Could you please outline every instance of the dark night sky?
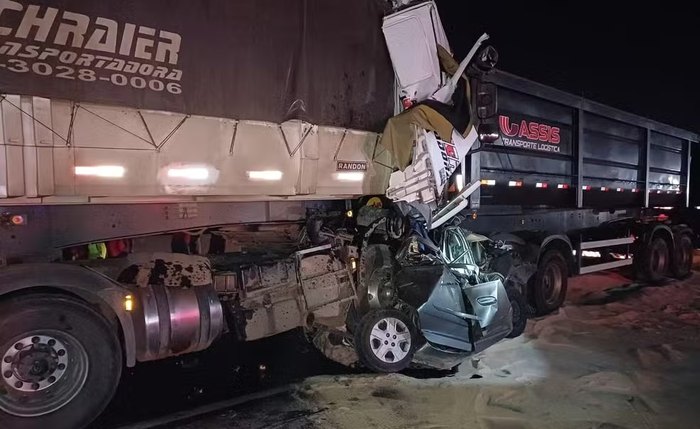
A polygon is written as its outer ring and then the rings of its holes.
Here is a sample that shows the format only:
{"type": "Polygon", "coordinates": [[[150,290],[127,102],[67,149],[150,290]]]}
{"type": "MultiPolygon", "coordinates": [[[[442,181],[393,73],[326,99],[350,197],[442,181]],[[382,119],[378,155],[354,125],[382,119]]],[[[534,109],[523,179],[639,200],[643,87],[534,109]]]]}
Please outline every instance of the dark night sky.
{"type": "Polygon", "coordinates": [[[700,73],[695,66],[700,62],[700,14],[698,8],[672,2],[626,2],[629,6],[613,6],[621,2],[570,2],[564,1],[553,3],[457,0],[436,0],[450,41],[458,57],[462,58],[480,34],[487,31],[491,36],[491,42],[500,53],[500,69],[615,107],[686,129],[700,132],[700,73]]]}

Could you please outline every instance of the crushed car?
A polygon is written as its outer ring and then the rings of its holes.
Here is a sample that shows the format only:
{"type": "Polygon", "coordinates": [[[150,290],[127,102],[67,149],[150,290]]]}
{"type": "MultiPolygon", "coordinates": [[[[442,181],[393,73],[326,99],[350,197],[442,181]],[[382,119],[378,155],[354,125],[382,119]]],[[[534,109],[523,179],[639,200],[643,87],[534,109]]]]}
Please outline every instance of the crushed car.
{"type": "Polygon", "coordinates": [[[356,281],[358,298],[349,312],[344,333],[316,333],[315,345],[330,358],[346,364],[358,364],[377,372],[396,372],[411,367],[453,369],[474,354],[482,351],[504,338],[518,336],[524,331],[528,311],[527,304],[516,283],[510,280],[510,274],[515,266],[512,245],[493,241],[484,236],[471,233],[455,225],[446,226],[429,233],[409,215],[399,220],[392,210],[382,210],[392,214],[369,223],[366,228],[369,235],[363,235],[364,245],[356,281]],[[397,229],[403,231],[397,237],[397,229]]]}
{"type": "Polygon", "coordinates": [[[465,178],[465,158],[476,141],[489,142],[498,137],[493,125],[497,110],[495,88],[482,78],[494,68],[499,56],[493,47],[483,45],[489,35],[481,36],[460,64],[454,58],[439,20],[434,1],[415,3],[385,17],[382,27],[397,78],[397,115],[387,121],[380,143],[391,154],[393,169],[385,195],[366,197],[347,215],[311,215],[302,233],[297,251],[287,258],[257,256],[248,260],[225,255],[212,265],[226,272],[218,287],[227,294],[225,310],[232,330],[242,340],[255,339],[302,326],[311,342],[330,359],[351,366],[360,365],[377,372],[396,372],[414,366],[449,370],[502,339],[522,333],[528,312],[517,275],[521,270],[512,245],[460,229],[459,213],[467,207],[470,195],[478,189],[480,181],[459,185],[457,177],[465,178]]]}
{"type": "Polygon", "coordinates": [[[191,345],[180,341],[198,326],[174,329],[166,342],[155,334],[145,342],[154,346],[140,353],[142,359],[149,360],[201,349],[223,331],[242,341],[252,341],[301,327],[308,338],[326,357],[349,366],[360,365],[377,372],[394,372],[415,366],[448,370],[504,338],[521,334],[529,311],[520,291],[518,257],[512,245],[461,229],[459,213],[467,207],[470,195],[478,189],[480,180],[460,184],[457,176],[466,177],[466,157],[476,142],[489,142],[498,136],[492,131],[496,110],[495,87],[482,78],[494,68],[498,56],[494,48],[483,44],[489,36],[481,36],[460,64],[453,57],[433,1],[413,3],[385,17],[382,27],[397,78],[397,114],[387,122],[380,143],[391,155],[393,170],[385,194],[365,197],[349,211],[336,213],[309,213],[306,224],[233,225],[208,229],[210,248],[206,258],[181,256],[174,262],[158,254],[132,261],[121,281],[135,286],[152,285],[162,296],[154,298],[139,288],[139,300],[153,305],[135,308],[139,320],[167,320],[166,314],[159,315],[158,302],[170,301],[195,314],[203,302],[213,302],[193,288],[175,292],[166,286],[183,283],[178,276],[192,267],[210,266],[213,276],[210,283],[221,304],[200,337],[207,339],[191,345]],[[181,268],[172,274],[158,268],[170,264],[181,268]]]}

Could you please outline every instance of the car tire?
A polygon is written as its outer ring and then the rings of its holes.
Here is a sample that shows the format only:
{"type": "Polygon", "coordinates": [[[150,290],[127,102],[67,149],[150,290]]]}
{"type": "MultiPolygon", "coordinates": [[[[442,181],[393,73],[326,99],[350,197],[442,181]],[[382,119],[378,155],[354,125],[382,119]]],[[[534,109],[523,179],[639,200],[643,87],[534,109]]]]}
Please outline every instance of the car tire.
{"type": "Polygon", "coordinates": [[[34,294],[15,297],[0,303],[0,363],[3,369],[0,378],[0,428],[26,429],[42,427],[57,429],[74,429],[86,427],[102,412],[112,398],[118,385],[122,369],[122,352],[116,329],[101,315],[85,303],[64,295],[34,294]]]}
{"type": "Polygon", "coordinates": [[[531,287],[531,291],[536,315],[540,316],[548,314],[557,309],[562,305],[565,299],[568,285],[568,265],[563,255],[558,250],[549,250],[544,253],[541,258],[531,287]]]}
{"type": "Polygon", "coordinates": [[[509,298],[513,313],[513,319],[512,321],[513,327],[511,331],[507,336],[507,338],[515,338],[519,336],[524,332],[530,312],[527,301],[519,289],[512,286],[505,289],[508,297],[509,298]]]}
{"type": "Polygon", "coordinates": [[[692,270],[694,249],[692,238],[687,234],[682,234],[676,238],[676,247],[673,260],[671,264],[672,276],[678,279],[683,279],[689,276],[692,270]]]}
{"type": "Polygon", "coordinates": [[[411,363],[418,341],[418,336],[415,328],[409,318],[403,312],[393,309],[383,309],[381,310],[373,310],[364,315],[355,333],[355,347],[361,363],[370,370],[382,373],[395,373],[407,368],[411,363]]]}

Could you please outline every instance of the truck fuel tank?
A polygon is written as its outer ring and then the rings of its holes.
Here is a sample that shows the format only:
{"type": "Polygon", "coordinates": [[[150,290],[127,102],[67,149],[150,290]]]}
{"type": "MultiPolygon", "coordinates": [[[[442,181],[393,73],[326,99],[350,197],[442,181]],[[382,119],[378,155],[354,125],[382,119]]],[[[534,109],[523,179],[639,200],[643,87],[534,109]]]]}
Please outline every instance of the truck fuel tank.
{"type": "Polygon", "coordinates": [[[137,361],[156,360],[172,356],[204,350],[223,333],[224,321],[222,307],[213,285],[209,260],[205,257],[170,253],[157,253],[151,255],[143,262],[132,265],[124,271],[120,277],[120,282],[136,284],[132,314],[135,329],[137,361]]]}

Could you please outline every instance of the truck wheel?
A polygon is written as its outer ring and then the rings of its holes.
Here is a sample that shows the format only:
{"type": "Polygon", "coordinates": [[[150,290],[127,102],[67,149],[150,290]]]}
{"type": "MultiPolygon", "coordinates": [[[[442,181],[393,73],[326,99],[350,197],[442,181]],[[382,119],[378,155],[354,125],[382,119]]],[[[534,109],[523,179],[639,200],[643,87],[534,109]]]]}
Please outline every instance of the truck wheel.
{"type": "Polygon", "coordinates": [[[653,283],[658,282],[665,278],[668,271],[669,265],[670,254],[667,242],[662,237],[655,237],[643,252],[642,267],[643,273],[645,280],[653,283]]]}
{"type": "Polygon", "coordinates": [[[693,261],[694,246],[691,237],[686,234],[682,234],[677,239],[677,246],[671,266],[672,273],[675,278],[682,279],[690,275],[692,269],[693,261]]]}
{"type": "Polygon", "coordinates": [[[541,258],[532,286],[532,295],[534,299],[535,311],[537,315],[545,315],[559,308],[564,302],[568,285],[568,266],[566,261],[560,252],[556,250],[548,250],[541,258]]]}
{"type": "Polygon", "coordinates": [[[527,302],[520,290],[514,287],[509,287],[505,289],[511,305],[513,314],[512,321],[513,327],[511,331],[507,336],[507,338],[515,338],[521,335],[524,331],[526,327],[528,316],[529,318],[529,307],[527,302]]]}
{"type": "Polygon", "coordinates": [[[364,316],[355,334],[355,347],[361,363],[371,370],[376,372],[391,373],[400,371],[408,367],[411,363],[417,342],[417,336],[416,331],[409,319],[404,313],[394,309],[372,310],[364,316]]]}
{"type": "Polygon", "coordinates": [[[54,429],[84,428],[101,413],[111,399],[119,383],[122,367],[122,355],[120,343],[114,330],[104,318],[86,304],[68,297],[53,295],[27,295],[11,299],[0,305],[0,428],[25,429],[43,427],[54,429]]]}

